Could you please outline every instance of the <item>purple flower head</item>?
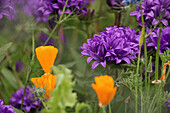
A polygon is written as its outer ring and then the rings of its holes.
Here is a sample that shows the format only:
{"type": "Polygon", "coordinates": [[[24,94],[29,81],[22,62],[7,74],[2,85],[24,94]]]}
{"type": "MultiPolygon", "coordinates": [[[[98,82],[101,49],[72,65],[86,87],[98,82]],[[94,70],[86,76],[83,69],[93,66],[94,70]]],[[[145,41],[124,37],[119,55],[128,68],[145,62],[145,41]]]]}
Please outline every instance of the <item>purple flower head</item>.
{"type": "Polygon", "coordinates": [[[106,28],[106,31],[102,32],[101,31],[101,35],[94,35],[92,39],[87,39],[87,43],[84,43],[83,46],[80,47],[82,56],[88,56],[87,63],[90,63],[93,59],[94,61],[92,65],[92,69],[96,68],[100,63],[103,67],[106,67],[106,62],[110,63],[114,62],[117,64],[126,62],[127,63],[130,65],[131,63],[130,59],[131,60],[135,59],[137,54],[138,54],[138,47],[139,35],[136,35],[136,31],[133,29],[128,28],[130,27],[121,27],[117,28],[115,25],[114,27],[110,27],[106,28]]]}
{"type": "MultiPolygon", "coordinates": [[[[48,34],[42,33],[40,38],[39,43],[40,46],[44,45],[44,44],[48,38],[50,36],[46,35],[48,34]]],[[[54,46],[54,44],[55,40],[51,37],[49,41],[47,42],[46,46],[49,45],[54,46]]]]}
{"type": "Polygon", "coordinates": [[[16,113],[11,105],[4,105],[3,101],[0,99],[0,113],[16,113]]]}
{"type": "MultiPolygon", "coordinates": [[[[144,18],[144,22],[145,22],[147,27],[150,27],[150,25],[155,25],[159,23],[160,21],[163,25],[168,26],[168,21],[170,21],[170,4],[169,0],[143,0],[141,5],[144,18]]],[[[143,26],[142,25],[141,18],[141,14],[140,7],[137,3],[136,7],[136,11],[134,11],[129,15],[134,16],[136,16],[136,18],[139,23],[139,25],[143,26]]]]}
{"type": "MultiPolygon", "coordinates": [[[[27,84],[25,95],[24,97],[23,108],[22,110],[27,110],[25,111],[29,112],[33,110],[36,111],[36,109],[40,110],[41,106],[41,103],[39,99],[38,100],[32,92],[31,94],[31,90],[33,90],[33,88],[32,88],[28,85],[27,84]]],[[[10,99],[10,104],[14,107],[20,109],[22,103],[22,99],[24,92],[24,88],[20,88],[20,89],[15,92],[17,93],[14,93],[10,99]]]]}
{"type": "Polygon", "coordinates": [[[24,69],[23,66],[22,62],[20,61],[22,60],[17,60],[15,67],[15,70],[18,72],[24,69]]]}
{"type": "Polygon", "coordinates": [[[170,113],[170,97],[164,105],[165,107],[167,104],[167,107],[170,113]]]}
{"type": "Polygon", "coordinates": [[[14,20],[16,15],[16,12],[14,8],[12,0],[0,0],[0,19],[2,19],[4,15],[5,16],[6,16],[11,19],[14,20]]]}
{"type": "MultiPolygon", "coordinates": [[[[35,15],[36,15],[36,20],[39,21],[45,21],[45,22],[47,21],[49,16],[54,14],[58,16],[56,17],[58,20],[61,15],[66,2],[66,0],[41,0],[40,3],[40,4],[35,15]]],[[[81,12],[82,13],[86,13],[84,9],[84,5],[85,5],[83,1],[84,0],[68,0],[68,4],[67,5],[64,13],[67,14],[76,14],[81,12]]]]}
{"type": "MultiPolygon", "coordinates": [[[[161,54],[165,53],[163,52],[170,49],[170,31],[169,33],[170,29],[170,26],[167,27],[163,29],[162,30],[161,34],[160,47],[159,53],[161,54]]],[[[157,50],[157,43],[159,35],[160,28],[156,28],[158,29],[155,29],[147,39],[147,48],[150,48],[148,50],[154,49],[157,50]]]]}

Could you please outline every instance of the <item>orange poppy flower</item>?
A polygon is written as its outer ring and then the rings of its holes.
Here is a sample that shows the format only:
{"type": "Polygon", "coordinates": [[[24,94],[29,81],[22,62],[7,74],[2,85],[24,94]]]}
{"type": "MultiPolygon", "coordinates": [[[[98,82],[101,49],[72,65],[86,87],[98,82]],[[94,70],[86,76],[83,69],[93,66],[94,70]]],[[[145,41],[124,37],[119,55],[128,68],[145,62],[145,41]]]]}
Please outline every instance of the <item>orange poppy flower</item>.
{"type": "Polygon", "coordinates": [[[58,49],[52,46],[41,46],[37,48],[36,49],[36,54],[37,58],[39,61],[45,73],[50,73],[51,71],[50,67],[53,65],[58,52],[58,49]]]}
{"type": "Polygon", "coordinates": [[[113,98],[115,95],[117,88],[118,87],[114,87],[114,82],[112,77],[107,75],[103,75],[104,76],[95,77],[95,79],[94,77],[96,84],[92,83],[91,85],[92,87],[95,91],[98,97],[100,103],[99,104],[100,107],[104,106],[110,103],[113,98]]]}
{"type": "Polygon", "coordinates": [[[44,89],[45,89],[46,92],[44,96],[46,98],[50,98],[51,96],[51,95],[50,91],[54,89],[56,84],[56,75],[49,74],[45,74],[45,75],[40,76],[42,77],[31,78],[31,80],[35,86],[36,88],[40,87],[44,89]]]}

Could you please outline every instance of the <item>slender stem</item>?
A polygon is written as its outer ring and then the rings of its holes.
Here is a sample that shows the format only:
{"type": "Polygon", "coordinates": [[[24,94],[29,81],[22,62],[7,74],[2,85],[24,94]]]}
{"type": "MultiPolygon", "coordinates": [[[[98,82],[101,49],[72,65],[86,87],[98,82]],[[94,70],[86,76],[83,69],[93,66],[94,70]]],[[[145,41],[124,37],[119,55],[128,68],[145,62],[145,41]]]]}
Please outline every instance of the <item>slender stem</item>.
{"type": "MultiPolygon", "coordinates": [[[[104,0],[100,0],[99,10],[98,17],[99,19],[102,13],[102,9],[104,0]]],[[[97,23],[95,31],[97,34],[99,32],[100,24],[100,20],[98,20],[97,23]]]]}
{"type": "Polygon", "coordinates": [[[146,38],[144,38],[144,48],[145,62],[145,92],[147,89],[147,77],[148,79],[147,74],[147,61],[148,63],[147,55],[147,51],[146,38]]]}
{"type": "Polygon", "coordinates": [[[40,99],[42,103],[46,110],[48,110],[48,109],[42,98],[40,96],[39,100],[40,99]]]}
{"type": "Polygon", "coordinates": [[[125,103],[125,113],[127,113],[127,103],[125,103]]]}
{"type": "Polygon", "coordinates": [[[27,73],[27,76],[24,89],[24,93],[22,98],[21,111],[23,107],[24,98],[26,90],[26,89],[28,82],[28,81],[30,77],[31,70],[33,63],[33,62],[35,55],[34,48],[35,50],[35,42],[34,31],[32,31],[32,55],[31,66],[29,66],[29,69],[27,73]]]}
{"type": "Polygon", "coordinates": [[[109,113],[112,113],[111,107],[111,103],[109,103],[109,113]]]}
{"type": "Polygon", "coordinates": [[[102,113],[106,113],[105,107],[102,107],[102,113]]]}
{"type": "Polygon", "coordinates": [[[60,21],[62,20],[66,7],[67,3],[68,5],[68,0],[66,0],[66,2],[61,15],[59,19],[59,23],[56,24],[56,25],[50,34],[48,38],[44,44],[44,46],[45,46],[52,36],[55,31],[58,27],[61,22],[60,21]]]}
{"type": "Polygon", "coordinates": [[[28,83],[28,79],[29,81],[31,71],[31,67],[28,68],[30,68],[28,72],[27,71],[27,76],[24,89],[24,93],[22,98],[21,111],[23,107],[24,98],[26,90],[27,85],[28,83]]]}
{"type": "Polygon", "coordinates": [[[32,29],[32,61],[34,60],[35,54],[35,50],[34,52],[35,48],[35,42],[34,31],[32,29]]]}
{"type": "Polygon", "coordinates": [[[118,12],[117,15],[117,21],[116,19],[117,28],[119,28],[121,19],[121,12],[118,12]]]}
{"type": "Polygon", "coordinates": [[[136,96],[136,106],[135,109],[136,107],[135,113],[138,113],[138,79],[139,75],[138,77],[139,71],[139,67],[140,61],[141,47],[140,45],[139,50],[138,58],[137,65],[136,79],[136,84],[135,88],[136,96]]]}
{"type": "Polygon", "coordinates": [[[155,67],[155,79],[157,82],[158,78],[158,71],[159,67],[158,69],[159,63],[159,54],[160,46],[161,32],[162,28],[160,28],[158,41],[157,42],[157,49],[156,54],[155,67]]]}

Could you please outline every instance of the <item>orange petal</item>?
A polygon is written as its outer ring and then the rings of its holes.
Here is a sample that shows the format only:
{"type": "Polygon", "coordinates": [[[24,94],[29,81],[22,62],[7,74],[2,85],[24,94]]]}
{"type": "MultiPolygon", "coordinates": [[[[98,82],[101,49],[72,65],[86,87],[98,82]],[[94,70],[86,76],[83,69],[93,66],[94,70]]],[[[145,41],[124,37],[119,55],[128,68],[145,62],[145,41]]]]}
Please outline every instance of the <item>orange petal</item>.
{"type": "Polygon", "coordinates": [[[91,85],[92,87],[95,91],[99,100],[100,104],[102,104],[102,106],[109,104],[115,95],[117,88],[118,87],[114,87],[114,82],[112,77],[107,75],[103,75],[103,76],[96,77],[94,78],[96,83],[97,84],[92,83],[91,85]]]}
{"type": "Polygon", "coordinates": [[[50,98],[51,96],[51,95],[50,91],[54,89],[56,84],[56,75],[48,74],[44,75],[40,76],[42,77],[31,78],[31,80],[35,86],[36,87],[40,87],[44,89],[45,89],[46,92],[44,96],[46,97],[44,98],[50,98]]]}
{"type": "Polygon", "coordinates": [[[36,54],[37,58],[39,61],[45,73],[50,73],[51,71],[50,67],[53,66],[54,62],[58,52],[58,49],[52,46],[41,46],[37,48],[36,49],[36,54]]]}

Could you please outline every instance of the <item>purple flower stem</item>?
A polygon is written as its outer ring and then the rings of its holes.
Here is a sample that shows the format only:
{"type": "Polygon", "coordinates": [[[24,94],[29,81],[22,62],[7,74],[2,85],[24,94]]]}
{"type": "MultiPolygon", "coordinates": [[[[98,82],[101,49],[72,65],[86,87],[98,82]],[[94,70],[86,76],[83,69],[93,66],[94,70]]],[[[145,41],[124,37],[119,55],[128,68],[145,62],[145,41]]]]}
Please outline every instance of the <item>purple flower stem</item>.
{"type": "MultiPolygon", "coordinates": [[[[147,69],[148,58],[147,60],[148,57],[147,56],[147,48],[146,41],[146,37],[144,37],[144,49],[145,63],[145,69],[147,69]]],[[[145,90],[147,90],[147,70],[145,70],[145,90]]]]}
{"type": "MultiPolygon", "coordinates": [[[[103,1],[105,0],[100,0],[99,13],[98,18],[100,18],[102,13],[103,1]]],[[[100,24],[100,20],[97,21],[96,29],[96,33],[100,32],[99,31],[100,24]]]]}
{"type": "Polygon", "coordinates": [[[30,68],[28,72],[27,73],[26,84],[25,82],[24,93],[22,98],[21,111],[23,108],[24,96],[25,96],[26,88],[28,83],[29,77],[30,79],[31,67],[28,68],[30,68]]]}
{"type": "Polygon", "coordinates": [[[160,43],[161,35],[162,27],[159,32],[159,36],[157,44],[157,49],[156,54],[155,67],[155,79],[157,82],[158,78],[158,73],[159,59],[159,55],[160,43]]]}
{"type": "Polygon", "coordinates": [[[58,27],[61,22],[59,21],[61,21],[65,11],[66,7],[68,3],[68,0],[66,0],[66,2],[61,15],[58,22],[60,22],[56,24],[54,28],[50,34],[48,38],[44,44],[45,45],[46,45],[48,41],[49,41],[52,36],[52,35],[58,27]]]}
{"type": "Polygon", "coordinates": [[[119,28],[120,24],[121,16],[121,12],[118,12],[117,14],[116,21],[117,26],[116,24],[117,28],[119,28]]]}

